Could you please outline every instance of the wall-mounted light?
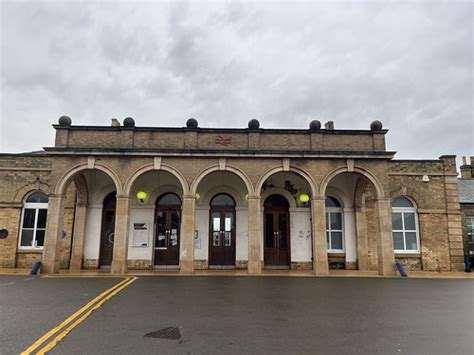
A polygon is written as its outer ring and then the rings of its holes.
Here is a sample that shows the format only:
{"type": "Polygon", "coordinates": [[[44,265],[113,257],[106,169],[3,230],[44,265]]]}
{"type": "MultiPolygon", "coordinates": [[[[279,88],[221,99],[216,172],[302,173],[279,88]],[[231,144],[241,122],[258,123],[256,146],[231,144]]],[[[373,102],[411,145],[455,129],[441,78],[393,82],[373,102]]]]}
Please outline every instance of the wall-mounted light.
{"type": "Polygon", "coordinates": [[[142,191],[139,191],[136,195],[137,198],[140,203],[144,203],[148,196],[146,192],[142,191]]]}
{"type": "Polygon", "coordinates": [[[245,196],[246,201],[247,200],[248,200],[249,195],[247,193],[245,196]]]}
{"type": "Polygon", "coordinates": [[[300,202],[305,203],[309,201],[310,199],[309,195],[307,194],[301,194],[299,197],[300,202]]]}
{"type": "Polygon", "coordinates": [[[429,176],[427,175],[423,175],[422,177],[422,181],[426,183],[430,181],[429,176]]]}
{"type": "Polygon", "coordinates": [[[196,201],[199,200],[201,196],[200,197],[200,193],[196,192],[195,197],[196,201]]]}

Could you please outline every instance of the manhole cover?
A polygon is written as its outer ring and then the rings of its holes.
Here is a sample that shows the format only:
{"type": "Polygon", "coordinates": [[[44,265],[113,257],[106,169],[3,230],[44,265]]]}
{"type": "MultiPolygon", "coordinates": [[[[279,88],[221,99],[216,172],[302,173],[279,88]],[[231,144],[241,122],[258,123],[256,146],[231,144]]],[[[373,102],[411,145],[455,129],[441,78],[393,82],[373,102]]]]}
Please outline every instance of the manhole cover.
{"type": "Polygon", "coordinates": [[[176,340],[181,339],[181,336],[180,331],[178,327],[168,327],[157,331],[149,333],[143,336],[146,337],[154,338],[169,339],[176,340]]]}

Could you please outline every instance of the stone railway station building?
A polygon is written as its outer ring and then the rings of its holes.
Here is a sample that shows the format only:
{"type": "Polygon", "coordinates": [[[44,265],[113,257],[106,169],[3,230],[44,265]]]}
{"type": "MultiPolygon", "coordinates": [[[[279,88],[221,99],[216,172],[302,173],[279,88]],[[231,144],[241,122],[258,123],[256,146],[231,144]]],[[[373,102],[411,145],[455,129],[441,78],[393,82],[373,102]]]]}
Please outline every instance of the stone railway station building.
{"type": "Polygon", "coordinates": [[[0,268],[26,268],[41,259],[43,273],[56,273],[61,269],[109,269],[113,274],[138,269],[178,269],[187,275],[201,269],[245,269],[250,274],[259,274],[264,269],[312,270],[316,275],[327,275],[331,268],[378,271],[379,275],[395,275],[395,261],[399,261],[410,270],[443,271],[460,271],[464,270],[462,229],[455,156],[446,155],[434,160],[395,160],[395,152],[385,150],[386,132],[379,121],[374,121],[368,130],[338,130],[329,121],[323,129],[318,121],[312,121],[308,129],[263,129],[257,120],[251,120],[246,129],[199,128],[196,119],[189,119],[184,128],[138,127],[132,118],[125,119],[122,126],[114,119],[112,126],[74,126],[68,116],[62,116],[57,124],[55,145],[38,152],[0,155],[0,268]]]}

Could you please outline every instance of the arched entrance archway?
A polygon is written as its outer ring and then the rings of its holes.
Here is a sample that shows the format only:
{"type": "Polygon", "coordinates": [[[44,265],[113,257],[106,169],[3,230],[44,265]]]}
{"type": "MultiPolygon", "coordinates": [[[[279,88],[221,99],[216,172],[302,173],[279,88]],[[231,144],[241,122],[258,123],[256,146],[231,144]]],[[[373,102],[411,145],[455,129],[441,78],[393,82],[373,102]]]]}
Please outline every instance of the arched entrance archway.
{"type": "Polygon", "coordinates": [[[113,258],[113,253],[115,230],[116,197],[116,192],[114,191],[106,196],[103,202],[102,216],[101,231],[100,241],[99,256],[99,268],[110,268],[113,258]]]}
{"type": "Polygon", "coordinates": [[[236,251],[235,214],[236,216],[235,207],[236,203],[229,194],[221,193],[214,196],[210,202],[209,251],[209,268],[234,268],[236,259],[236,251]]]}
{"type": "Polygon", "coordinates": [[[261,213],[260,217],[261,249],[264,268],[288,268],[300,270],[313,270],[313,244],[311,199],[315,190],[315,184],[299,173],[291,171],[278,171],[271,174],[267,173],[265,180],[261,179],[260,202],[261,213]],[[268,244],[273,237],[273,232],[278,240],[272,245],[268,244]],[[277,212],[269,214],[273,210],[280,210],[282,216],[277,212]],[[280,228],[280,223],[285,223],[284,229],[280,228]],[[280,196],[277,200],[273,195],[280,196]],[[271,234],[268,234],[269,229],[271,234]]]}
{"type": "MultiPolygon", "coordinates": [[[[348,269],[371,270],[377,270],[382,275],[393,275],[395,270],[391,222],[391,211],[390,200],[385,197],[383,188],[376,176],[364,169],[355,167],[352,172],[344,168],[336,169],[325,177],[321,185],[321,194],[327,198],[336,198],[343,202],[341,210],[343,223],[335,228],[336,244],[332,239],[327,241],[326,253],[330,268],[344,267],[348,269]],[[342,230],[343,242],[339,243],[337,239],[339,234],[338,229],[342,230]]],[[[326,219],[326,233],[331,233],[335,226],[327,226],[333,221],[326,219]]],[[[320,261],[324,256],[320,255],[320,261]]]]}
{"type": "Polygon", "coordinates": [[[291,260],[290,245],[290,232],[289,209],[289,204],[284,196],[277,194],[271,194],[264,202],[264,264],[266,268],[289,268],[291,260]]]}
{"type": "Polygon", "coordinates": [[[179,264],[180,236],[181,210],[181,200],[175,193],[165,193],[158,198],[156,202],[156,206],[155,223],[156,227],[155,232],[154,255],[154,268],[178,268],[179,264]]]}

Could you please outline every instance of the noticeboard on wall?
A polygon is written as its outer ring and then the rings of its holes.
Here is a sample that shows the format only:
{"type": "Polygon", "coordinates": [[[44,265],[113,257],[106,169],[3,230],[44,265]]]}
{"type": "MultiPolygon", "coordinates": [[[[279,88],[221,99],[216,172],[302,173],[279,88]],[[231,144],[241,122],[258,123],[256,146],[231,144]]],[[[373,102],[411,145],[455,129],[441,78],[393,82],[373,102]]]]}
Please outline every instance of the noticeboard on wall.
{"type": "Polygon", "coordinates": [[[149,232],[148,223],[143,223],[137,222],[139,223],[133,223],[132,248],[133,247],[144,247],[148,246],[149,238],[149,232]]]}

